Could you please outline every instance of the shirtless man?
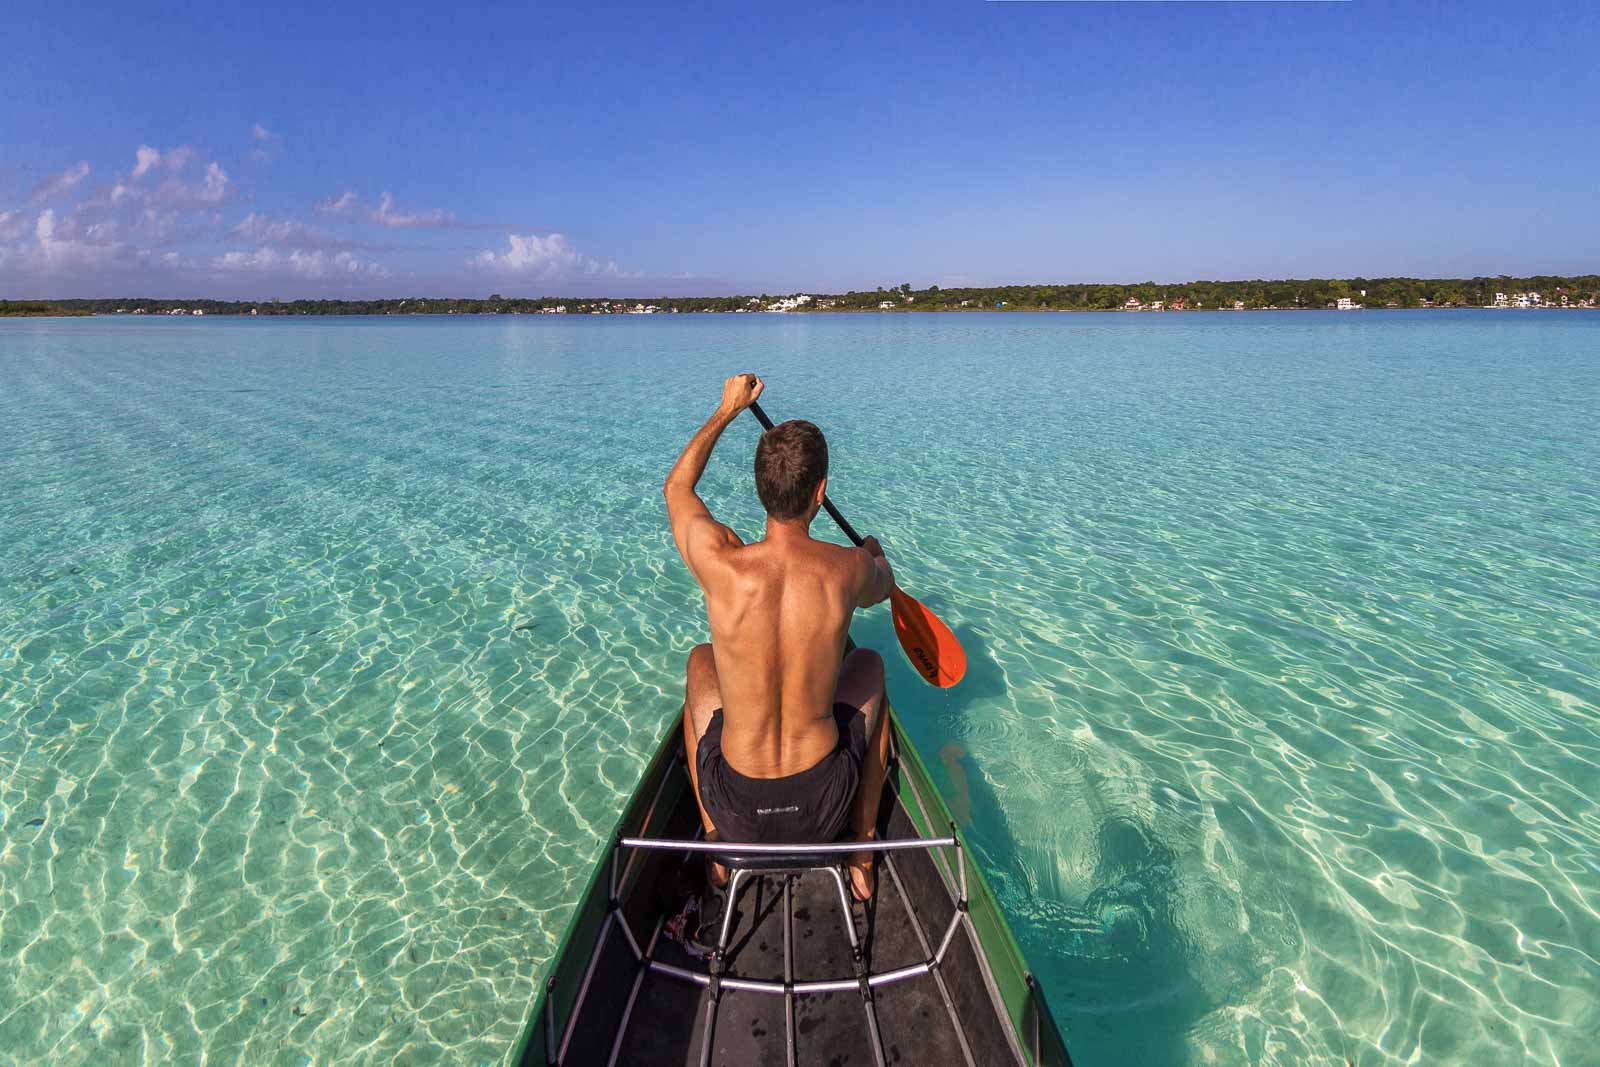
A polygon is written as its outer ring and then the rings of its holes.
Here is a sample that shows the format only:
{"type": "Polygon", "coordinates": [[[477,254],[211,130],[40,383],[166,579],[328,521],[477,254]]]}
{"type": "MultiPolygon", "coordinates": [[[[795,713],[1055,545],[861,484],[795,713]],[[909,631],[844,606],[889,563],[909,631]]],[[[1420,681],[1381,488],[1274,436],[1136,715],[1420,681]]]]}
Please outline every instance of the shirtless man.
{"type": "MultiPolygon", "coordinates": [[[[665,481],[664,492],[676,547],[704,592],[712,641],[694,648],[688,659],[684,727],[688,763],[708,838],[744,842],[834,842],[847,828],[855,841],[873,838],[885,774],[887,746],[883,660],[876,652],[862,648],[843,655],[852,612],[889,598],[894,576],[875,539],[868,537],[864,548],[846,548],[811,539],[808,528],[823,504],[829,454],[821,431],[807,421],[788,421],[763,434],[755,458],[756,489],[767,514],[765,538],[748,545],[713,517],[694,489],[721,434],[762,393],[763,382],[753,374],[727,378],[717,410],[689,442],[665,481]]],[[[852,890],[863,901],[874,893],[873,853],[856,853],[849,862],[852,890]]]]}

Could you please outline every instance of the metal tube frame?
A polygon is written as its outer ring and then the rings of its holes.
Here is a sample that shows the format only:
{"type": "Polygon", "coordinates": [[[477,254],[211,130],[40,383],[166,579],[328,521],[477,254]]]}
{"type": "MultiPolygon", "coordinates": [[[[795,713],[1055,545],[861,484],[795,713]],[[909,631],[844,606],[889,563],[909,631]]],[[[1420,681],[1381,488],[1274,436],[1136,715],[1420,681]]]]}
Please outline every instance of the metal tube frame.
{"type": "MultiPolygon", "coordinates": [[[[785,855],[808,856],[843,855],[858,852],[881,852],[923,848],[958,847],[960,842],[954,836],[915,838],[808,844],[757,843],[696,840],[670,840],[624,837],[617,839],[620,848],[696,853],[713,853],[735,855],[785,855]]],[[[793,869],[814,869],[814,865],[802,864],[793,869]]]]}
{"type": "MultiPolygon", "coordinates": [[[[869,990],[930,974],[943,983],[938,971],[968,908],[966,860],[960,840],[953,836],[809,844],[755,843],[616,837],[608,861],[608,909],[578,992],[564,1026],[556,1028],[553,975],[547,979],[546,1012],[546,1061],[559,1065],[564,1058],[602,947],[612,925],[620,925],[630,952],[641,967],[611,1051],[613,1063],[645,971],[704,986],[786,997],[787,1065],[793,1067],[795,1057],[794,996],[862,990],[876,1059],[882,1065],[882,1047],[869,990]],[[791,866],[756,869],[733,867],[714,967],[719,967],[731,933],[739,884],[748,873],[784,875],[785,938],[785,982],[779,983],[719,975],[714,987],[713,975],[666,964],[652,958],[661,926],[652,934],[650,947],[643,952],[622,910],[619,895],[641,850],[724,855],[789,855],[799,857],[837,857],[859,852],[887,853],[926,848],[947,864],[951,861],[938,850],[951,849],[958,888],[956,907],[937,949],[928,960],[879,974],[860,973],[858,977],[804,982],[793,982],[791,880],[796,873],[824,869],[832,875],[841,900],[844,922],[858,966],[861,948],[840,869],[830,863],[801,860],[791,866]],[[630,852],[625,863],[621,856],[623,849],[630,852]]],[[[701,1063],[709,1063],[718,997],[708,1000],[701,1063]]],[[[646,827],[661,798],[664,778],[646,812],[646,827]]],[[[919,791],[912,782],[912,793],[925,822],[929,820],[919,791]]],[[[918,925],[918,936],[928,950],[918,925]]]]}
{"type": "Polygon", "coordinates": [[[792,874],[783,874],[784,932],[784,962],[786,1049],[786,1067],[795,1067],[796,1055],[795,997],[793,989],[794,973],[792,942],[793,913],[792,906],[792,874]]]}
{"type": "Polygon", "coordinates": [[[566,1025],[555,1061],[559,1063],[565,1060],[569,1045],[574,1033],[578,1012],[586,997],[605,941],[613,924],[618,923],[626,926],[626,917],[622,915],[620,909],[613,904],[603,920],[600,932],[596,941],[596,946],[588,961],[577,996],[574,1001],[574,1010],[566,1025]]]}
{"type": "MultiPolygon", "coordinates": [[[[965,1067],[977,1067],[966,1033],[962,1027],[947,984],[941,969],[936,967],[930,972],[950,1020],[960,1046],[965,1067]]],[[[885,866],[902,900],[907,902],[907,914],[919,945],[924,955],[930,958],[936,958],[933,947],[929,942],[921,920],[909,903],[908,897],[893,857],[885,857],[885,866]]]]}
{"type": "MultiPolygon", "coordinates": [[[[616,1067],[629,1022],[645,977],[649,972],[649,967],[639,966],[636,973],[629,997],[615,1035],[607,1067],[616,1067]]],[[[648,946],[648,953],[653,953],[665,924],[665,916],[659,916],[648,946]]],[[[620,924],[634,950],[638,961],[641,965],[648,956],[639,953],[637,944],[625,919],[620,924]]]]}
{"type": "MultiPolygon", "coordinates": [[[[792,990],[795,995],[803,995],[854,991],[860,987],[857,978],[818,980],[792,983],[792,990]]],[[[930,962],[924,961],[892,970],[867,976],[869,986],[875,989],[931,973],[930,962]]],[[[719,983],[725,989],[779,996],[785,995],[791,987],[782,982],[726,977],[719,983]]],[[[649,965],[652,972],[706,987],[710,986],[710,976],[706,973],[652,960],[649,965]]]]}
{"type": "Polygon", "coordinates": [[[824,868],[833,878],[838,894],[843,918],[853,956],[858,952],[860,947],[855,928],[849,901],[849,894],[844,885],[843,876],[838,866],[830,865],[824,868]]]}
{"type": "MultiPolygon", "coordinates": [[[[556,1028],[554,997],[546,995],[546,1053],[549,1063],[563,1062],[605,939],[613,926],[620,926],[631,955],[645,970],[711,988],[713,975],[660,962],[652,958],[660,927],[652,934],[650,950],[643,950],[622,911],[619,893],[631,872],[636,852],[646,850],[725,855],[787,855],[816,858],[819,862],[798,861],[794,866],[758,870],[736,867],[731,871],[726,906],[719,935],[717,966],[731,936],[740,885],[749,874],[783,874],[785,906],[785,981],[781,983],[720,975],[716,987],[786,997],[787,1064],[794,1064],[794,996],[870,990],[933,973],[949,947],[966,905],[966,880],[959,839],[951,836],[816,844],[781,844],[618,837],[608,858],[608,909],[566,1024],[556,1028]],[[888,853],[901,850],[953,848],[961,886],[958,907],[936,953],[926,961],[877,974],[863,973],[856,978],[793,982],[791,878],[808,870],[826,870],[834,881],[853,955],[859,957],[861,949],[842,872],[826,859],[861,852],[888,853]],[[630,854],[624,864],[621,854],[626,849],[630,854]]],[[[711,1054],[718,997],[708,1000],[701,1063],[708,1063],[711,1054]]],[[[864,1002],[876,1057],[882,1062],[881,1042],[872,1003],[869,997],[864,1002]]],[[[617,1056],[622,1036],[621,1029],[613,1042],[612,1057],[617,1056]]],[[[628,1015],[639,990],[637,981],[629,998],[628,1015]]]]}
{"type": "Polygon", "coordinates": [[[792,867],[755,870],[738,867],[731,869],[716,951],[710,965],[719,969],[731,936],[741,882],[750,874],[780,874],[784,877],[785,981],[775,982],[728,976],[697,971],[655,960],[640,952],[630,929],[625,936],[633,953],[652,972],[714,990],[714,995],[708,1000],[701,1052],[701,1065],[710,1063],[718,1003],[722,989],[786,997],[786,1064],[794,1064],[794,996],[861,990],[875,1056],[882,1063],[882,1047],[874,1007],[867,991],[926,975],[935,974],[956,934],[967,905],[965,865],[959,840],[952,836],[821,844],[774,844],[695,840],[685,841],[622,837],[617,840],[613,853],[626,849],[728,855],[787,855],[816,858],[822,862],[799,861],[792,867]],[[861,947],[840,868],[822,859],[865,851],[884,853],[913,849],[942,849],[953,849],[960,896],[937,951],[927,960],[885,972],[861,973],[858,977],[797,982],[792,979],[791,880],[794,874],[810,870],[828,871],[834,882],[853,956],[859,960],[861,947]]]}

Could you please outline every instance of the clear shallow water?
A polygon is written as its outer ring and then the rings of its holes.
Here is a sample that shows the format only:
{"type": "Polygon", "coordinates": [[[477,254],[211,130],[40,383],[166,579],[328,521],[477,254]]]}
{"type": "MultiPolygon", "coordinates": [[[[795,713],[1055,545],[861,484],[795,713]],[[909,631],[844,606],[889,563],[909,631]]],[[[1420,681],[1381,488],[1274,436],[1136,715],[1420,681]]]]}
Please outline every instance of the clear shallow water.
{"type": "MultiPolygon", "coordinates": [[[[1081,1063],[1594,1063],[1600,1042],[1600,583],[1599,315],[1435,312],[1347,315],[698,317],[646,320],[18,321],[0,329],[0,1062],[493,1062],[513,1039],[581,880],[679,696],[681,658],[703,633],[698,600],[664,529],[658,482],[730,370],[762,370],[773,416],[811,416],[831,434],[834,496],[860,529],[880,535],[906,584],[956,626],[973,665],[961,688],[937,695],[891,655],[895,701],[970,829],[1081,1063]]],[[[754,423],[730,430],[703,486],[714,509],[748,537],[761,529],[748,478],[754,423]]],[[[888,618],[871,615],[857,638],[892,650],[888,618]]]]}

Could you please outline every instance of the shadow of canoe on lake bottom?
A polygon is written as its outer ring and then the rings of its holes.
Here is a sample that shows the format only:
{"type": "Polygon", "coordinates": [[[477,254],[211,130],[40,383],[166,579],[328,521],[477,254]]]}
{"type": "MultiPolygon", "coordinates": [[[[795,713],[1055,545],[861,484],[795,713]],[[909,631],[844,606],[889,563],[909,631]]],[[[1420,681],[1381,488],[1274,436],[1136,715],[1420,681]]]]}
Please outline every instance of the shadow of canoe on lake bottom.
{"type": "MultiPolygon", "coordinates": [[[[1179,850],[1126,810],[1109,812],[1094,803],[1056,813],[1056,818],[1094,821],[1085,838],[1094,841],[1093,887],[1083,899],[1054,899],[1036,872],[1053,871],[1060,858],[1020,841],[992,780],[960,741],[968,714],[989,714],[1007,691],[1004,673],[969,626],[953,628],[968,656],[968,676],[939,705],[957,739],[944,742],[928,762],[954,815],[963,827],[1049,1002],[1076,1061],[1081,1064],[1135,1064],[1174,1067],[1191,1063],[1189,1032],[1196,1023],[1218,1006],[1195,975],[1194,945],[1179,923],[1180,868],[1179,850]]],[[[897,691],[907,695],[901,715],[915,714],[919,695],[902,683],[897,691]]],[[[1084,778],[1092,792],[1103,779],[1090,767],[1084,778]]]]}

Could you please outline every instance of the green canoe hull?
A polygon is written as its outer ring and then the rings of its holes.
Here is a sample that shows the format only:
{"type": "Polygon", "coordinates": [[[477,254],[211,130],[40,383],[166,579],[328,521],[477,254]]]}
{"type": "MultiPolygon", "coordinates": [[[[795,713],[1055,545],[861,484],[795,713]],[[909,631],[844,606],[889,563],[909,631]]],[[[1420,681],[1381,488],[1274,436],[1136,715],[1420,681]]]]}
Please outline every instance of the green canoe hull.
{"type": "MultiPolygon", "coordinates": [[[[693,991],[658,992],[645,978],[663,926],[656,887],[670,858],[615,846],[624,838],[682,839],[691,836],[698,817],[684,761],[680,715],[671,721],[580,898],[507,1064],[550,1067],[596,1063],[699,1063],[701,1029],[677,1022],[696,1011],[693,991]],[[652,999],[680,998],[657,1006],[652,999]]],[[[927,1004],[941,1000],[958,1035],[936,1041],[924,1020],[908,1018],[899,1030],[899,1043],[917,1063],[983,1064],[1004,1062],[1049,1067],[1071,1064],[1063,1039],[991,890],[920,757],[891,708],[895,758],[887,776],[882,837],[956,838],[957,847],[895,852],[893,882],[922,946],[923,955],[932,957],[928,938],[950,926],[949,954],[924,978],[921,998],[879,996],[887,1041],[894,1036],[894,1003],[917,1003],[920,1017],[928,1017],[927,1004]],[[954,917],[964,889],[965,919],[954,917]]],[[[733,1035],[744,1044],[720,1051],[715,1062],[797,1062],[792,1006],[786,1047],[780,1023],[770,1045],[751,1046],[748,1034],[733,1035]]],[[[822,1044],[798,1050],[798,1062],[818,1062],[822,1044]]],[[[749,1033],[762,1034],[764,1023],[749,1022],[749,1033]]],[[[728,1022],[716,1024],[719,1045],[728,1022]]]]}

